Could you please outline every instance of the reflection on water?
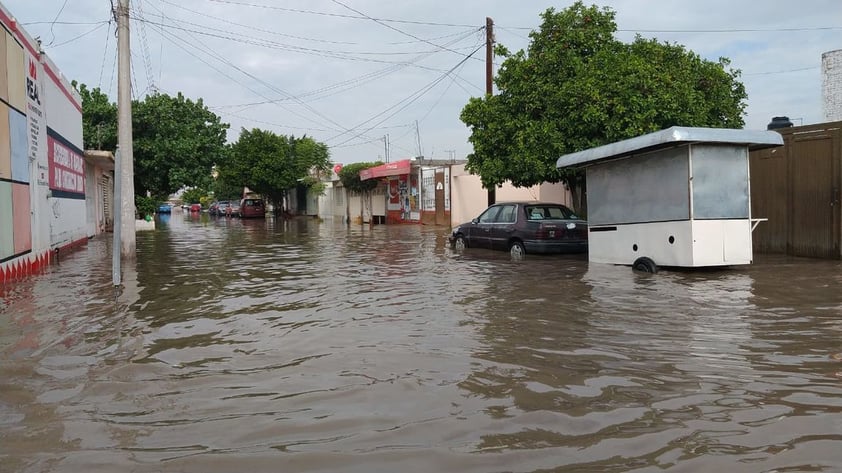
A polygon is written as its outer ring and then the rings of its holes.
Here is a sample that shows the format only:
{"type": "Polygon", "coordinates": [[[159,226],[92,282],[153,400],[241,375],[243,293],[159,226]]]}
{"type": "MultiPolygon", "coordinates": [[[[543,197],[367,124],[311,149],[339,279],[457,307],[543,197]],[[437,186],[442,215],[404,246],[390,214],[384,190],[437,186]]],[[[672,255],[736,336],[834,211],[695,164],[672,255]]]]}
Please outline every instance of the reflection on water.
{"type": "Polygon", "coordinates": [[[445,247],[445,230],[418,226],[348,227],[309,220],[241,220],[177,213],[157,217],[157,231],[138,233],[138,259],[124,268],[125,287],[118,293],[111,287],[110,242],[97,239],[41,276],[4,290],[0,324],[0,471],[587,471],[840,471],[842,454],[834,443],[842,439],[842,272],[839,262],[765,257],[750,267],[725,270],[639,274],[623,267],[587,263],[583,256],[544,256],[513,262],[507,253],[472,250],[457,255],[445,247]]]}

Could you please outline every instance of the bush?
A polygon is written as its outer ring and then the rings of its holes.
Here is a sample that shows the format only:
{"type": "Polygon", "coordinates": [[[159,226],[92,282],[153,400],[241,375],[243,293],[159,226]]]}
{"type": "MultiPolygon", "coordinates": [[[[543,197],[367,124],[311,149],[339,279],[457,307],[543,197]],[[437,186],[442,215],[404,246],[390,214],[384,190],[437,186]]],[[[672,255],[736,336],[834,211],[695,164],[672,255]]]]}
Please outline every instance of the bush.
{"type": "Polygon", "coordinates": [[[135,197],[136,217],[142,218],[148,215],[153,215],[159,205],[156,199],[152,197],[148,197],[137,195],[135,197]]]}

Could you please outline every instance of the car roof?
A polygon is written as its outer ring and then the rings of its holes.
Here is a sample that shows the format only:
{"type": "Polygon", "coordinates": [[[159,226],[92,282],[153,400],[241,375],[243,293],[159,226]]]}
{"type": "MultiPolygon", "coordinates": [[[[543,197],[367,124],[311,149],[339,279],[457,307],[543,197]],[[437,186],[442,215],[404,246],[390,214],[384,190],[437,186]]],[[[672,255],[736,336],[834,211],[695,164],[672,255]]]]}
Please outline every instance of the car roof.
{"type": "Polygon", "coordinates": [[[498,202],[492,205],[510,204],[527,205],[554,205],[567,207],[568,205],[556,202],[538,201],[502,201],[498,202]]]}

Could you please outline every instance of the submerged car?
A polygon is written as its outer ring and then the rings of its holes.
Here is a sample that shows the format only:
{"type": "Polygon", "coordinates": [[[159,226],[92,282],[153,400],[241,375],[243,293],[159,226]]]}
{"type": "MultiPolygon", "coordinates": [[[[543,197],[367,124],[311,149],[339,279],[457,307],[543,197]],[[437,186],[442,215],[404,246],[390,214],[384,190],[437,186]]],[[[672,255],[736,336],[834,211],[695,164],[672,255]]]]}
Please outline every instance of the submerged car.
{"type": "Polygon", "coordinates": [[[160,214],[171,213],[172,211],[172,206],[169,204],[162,204],[158,207],[157,212],[160,214]]]}
{"type": "Polygon", "coordinates": [[[514,257],[520,257],[527,253],[579,253],[587,251],[588,226],[586,221],[580,218],[570,209],[562,204],[542,202],[505,202],[492,205],[472,221],[461,224],[454,228],[449,240],[455,249],[461,249],[466,247],[485,248],[497,250],[508,250],[514,257]]]}
{"type": "Polygon", "coordinates": [[[263,200],[252,198],[246,198],[241,200],[240,205],[239,213],[242,218],[265,218],[266,210],[263,200]]]}

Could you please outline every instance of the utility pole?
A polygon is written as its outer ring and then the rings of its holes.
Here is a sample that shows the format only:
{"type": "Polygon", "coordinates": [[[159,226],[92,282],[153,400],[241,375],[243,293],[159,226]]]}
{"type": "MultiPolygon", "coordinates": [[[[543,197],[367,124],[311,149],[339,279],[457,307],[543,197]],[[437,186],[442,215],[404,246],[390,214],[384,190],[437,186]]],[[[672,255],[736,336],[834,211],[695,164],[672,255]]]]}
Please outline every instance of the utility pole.
{"type": "MultiPolygon", "coordinates": [[[[486,21],[486,92],[487,96],[493,95],[493,47],[494,43],[493,26],[493,19],[487,16],[486,21]]],[[[487,190],[488,196],[488,205],[491,206],[496,202],[496,187],[493,186],[487,190]]]]}
{"type": "Polygon", "coordinates": [[[129,17],[129,0],[120,0],[117,9],[118,37],[118,137],[119,151],[118,155],[120,175],[114,177],[121,181],[121,206],[118,210],[121,214],[121,254],[123,258],[134,258],[136,247],[136,234],[133,171],[133,157],[131,95],[131,71],[129,17]]]}

